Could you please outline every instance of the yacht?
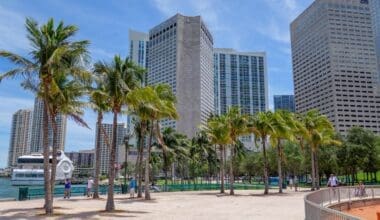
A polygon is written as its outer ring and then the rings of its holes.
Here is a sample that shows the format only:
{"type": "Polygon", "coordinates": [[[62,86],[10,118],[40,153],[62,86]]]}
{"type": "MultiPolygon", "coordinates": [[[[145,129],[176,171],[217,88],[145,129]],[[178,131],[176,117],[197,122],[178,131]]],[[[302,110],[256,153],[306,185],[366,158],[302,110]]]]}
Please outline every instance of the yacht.
{"type": "MultiPolygon", "coordinates": [[[[18,167],[13,169],[12,173],[11,180],[12,185],[16,186],[25,185],[44,185],[43,154],[33,154],[29,155],[20,156],[17,161],[18,167]]],[[[62,151],[58,151],[57,158],[57,163],[56,180],[58,181],[66,179],[71,178],[74,170],[74,167],[72,162],[62,151]]],[[[50,164],[52,159],[50,155],[50,164]]]]}

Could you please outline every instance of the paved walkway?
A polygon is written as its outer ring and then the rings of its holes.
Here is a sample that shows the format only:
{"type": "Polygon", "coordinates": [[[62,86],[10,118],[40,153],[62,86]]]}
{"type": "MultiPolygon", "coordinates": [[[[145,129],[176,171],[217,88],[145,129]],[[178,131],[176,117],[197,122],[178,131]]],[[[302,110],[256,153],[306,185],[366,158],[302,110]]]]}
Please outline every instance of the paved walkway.
{"type": "MultiPolygon", "coordinates": [[[[112,219],[129,217],[131,219],[177,219],[216,219],[220,220],[227,219],[249,219],[262,220],[281,219],[300,220],[304,219],[304,209],[303,198],[306,192],[295,192],[287,191],[283,194],[277,194],[275,190],[271,191],[270,195],[264,196],[262,190],[237,190],[235,196],[221,195],[214,191],[183,192],[163,193],[152,193],[153,200],[147,201],[136,199],[130,199],[123,195],[116,195],[115,199],[116,211],[112,213],[107,213],[103,211],[106,203],[106,197],[96,200],[89,199],[85,197],[72,197],[69,201],[62,198],[55,199],[54,206],[56,215],[47,219],[112,219]]],[[[23,201],[0,202],[0,219],[45,219],[43,216],[44,210],[40,208],[44,204],[42,199],[23,201]]]]}

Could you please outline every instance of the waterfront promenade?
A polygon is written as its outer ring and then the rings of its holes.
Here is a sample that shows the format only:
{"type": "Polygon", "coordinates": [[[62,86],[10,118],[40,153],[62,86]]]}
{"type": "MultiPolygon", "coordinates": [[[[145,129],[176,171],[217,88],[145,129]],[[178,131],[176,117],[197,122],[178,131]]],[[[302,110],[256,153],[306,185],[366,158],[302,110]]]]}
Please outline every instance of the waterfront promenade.
{"type": "MultiPolygon", "coordinates": [[[[237,190],[235,196],[221,195],[216,191],[177,192],[159,193],[153,193],[153,200],[149,201],[137,199],[130,199],[125,195],[116,195],[115,202],[117,211],[110,213],[104,212],[106,197],[104,196],[99,200],[93,200],[83,196],[73,197],[69,200],[65,200],[62,198],[56,198],[54,203],[56,216],[45,219],[114,219],[120,218],[141,219],[252,219],[259,220],[282,219],[304,219],[304,207],[303,198],[306,192],[295,192],[287,190],[281,195],[276,193],[277,190],[270,190],[271,195],[263,196],[263,190],[237,190]]],[[[35,200],[0,202],[0,219],[44,219],[42,206],[43,204],[43,199],[37,199],[35,200]]]]}

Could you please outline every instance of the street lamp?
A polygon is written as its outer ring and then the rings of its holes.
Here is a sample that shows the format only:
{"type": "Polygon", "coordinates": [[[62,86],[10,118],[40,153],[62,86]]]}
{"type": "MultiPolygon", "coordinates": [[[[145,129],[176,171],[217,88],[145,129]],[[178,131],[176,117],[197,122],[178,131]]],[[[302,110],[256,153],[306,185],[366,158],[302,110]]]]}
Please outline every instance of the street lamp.
{"type": "Polygon", "coordinates": [[[125,151],[125,155],[124,170],[124,184],[126,187],[126,183],[127,179],[126,180],[127,172],[127,165],[128,167],[127,161],[129,146],[129,140],[131,136],[130,132],[129,134],[128,132],[124,137],[125,151]]]}

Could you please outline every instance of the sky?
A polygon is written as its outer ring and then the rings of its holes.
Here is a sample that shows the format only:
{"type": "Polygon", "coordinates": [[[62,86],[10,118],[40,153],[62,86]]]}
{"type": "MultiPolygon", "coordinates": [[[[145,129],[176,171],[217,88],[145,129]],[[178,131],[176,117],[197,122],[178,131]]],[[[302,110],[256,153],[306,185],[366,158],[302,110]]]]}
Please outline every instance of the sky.
{"type": "MultiPolygon", "coordinates": [[[[90,48],[92,63],[100,60],[109,62],[116,53],[124,57],[129,54],[128,29],[146,32],[151,28],[178,13],[189,16],[201,15],[212,34],[214,39],[214,47],[231,48],[241,51],[266,51],[268,61],[269,107],[273,109],[273,94],[293,94],[289,25],[299,14],[311,4],[313,0],[119,0],[80,0],[32,0],[1,0],[0,5],[0,50],[7,50],[27,57],[30,50],[24,25],[26,16],[36,20],[41,24],[46,22],[50,17],[58,21],[64,20],[65,24],[73,24],[79,26],[79,32],[74,38],[80,40],[85,39],[91,42],[90,48]]],[[[5,167],[7,163],[12,114],[21,109],[33,109],[34,95],[20,87],[20,79],[13,79],[0,82],[0,167],[5,167]]],[[[96,115],[92,110],[88,109],[85,113],[84,118],[92,129],[80,127],[72,121],[68,121],[65,150],[70,151],[94,148],[96,115]]],[[[0,58],[0,74],[13,67],[9,62],[0,58]]],[[[112,123],[111,115],[106,115],[104,123],[112,123]]],[[[126,119],[121,117],[120,122],[126,119]]]]}

